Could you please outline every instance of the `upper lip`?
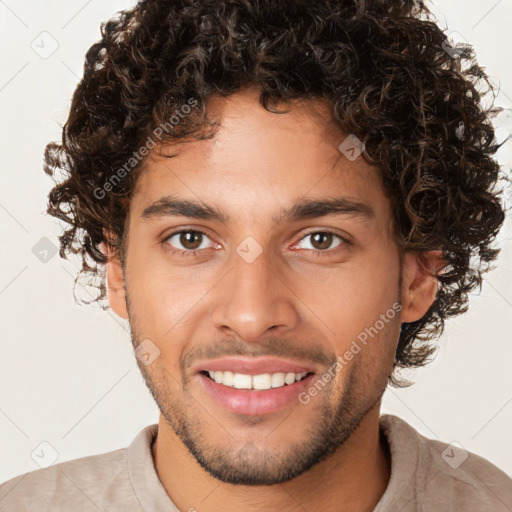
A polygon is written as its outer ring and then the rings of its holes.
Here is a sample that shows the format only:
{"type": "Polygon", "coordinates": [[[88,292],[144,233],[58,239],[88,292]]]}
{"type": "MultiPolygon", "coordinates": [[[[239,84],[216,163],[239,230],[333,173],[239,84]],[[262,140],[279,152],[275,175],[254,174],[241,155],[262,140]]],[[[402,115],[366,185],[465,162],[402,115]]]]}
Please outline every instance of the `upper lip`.
{"type": "Polygon", "coordinates": [[[271,357],[255,357],[251,358],[243,357],[228,357],[212,360],[204,361],[195,366],[198,372],[205,371],[230,371],[234,373],[253,375],[258,375],[268,373],[293,373],[314,372],[314,368],[310,365],[302,363],[271,357]]]}

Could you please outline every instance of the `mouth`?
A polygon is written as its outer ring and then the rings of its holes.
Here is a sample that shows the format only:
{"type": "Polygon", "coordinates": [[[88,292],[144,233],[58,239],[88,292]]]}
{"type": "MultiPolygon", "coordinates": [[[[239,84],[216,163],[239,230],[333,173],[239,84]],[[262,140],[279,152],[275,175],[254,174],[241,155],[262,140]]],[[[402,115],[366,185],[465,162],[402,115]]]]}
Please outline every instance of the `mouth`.
{"type": "Polygon", "coordinates": [[[299,373],[289,372],[265,373],[254,375],[239,373],[235,373],[231,371],[218,371],[202,371],[201,373],[218,384],[241,390],[267,390],[289,386],[304,379],[314,372],[303,372],[299,373]]]}
{"type": "Polygon", "coordinates": [[[221,360],[204,362],[197,370],[196,374],[205,395],[224,410],[233,413],[252,416],[259,416],[271,414],[280,411],[285,408],[301,405],[299,401],[299,395],[308,389],[316,373],[313,368],[308,366],[271,358],[230,358],[221,360]]]}

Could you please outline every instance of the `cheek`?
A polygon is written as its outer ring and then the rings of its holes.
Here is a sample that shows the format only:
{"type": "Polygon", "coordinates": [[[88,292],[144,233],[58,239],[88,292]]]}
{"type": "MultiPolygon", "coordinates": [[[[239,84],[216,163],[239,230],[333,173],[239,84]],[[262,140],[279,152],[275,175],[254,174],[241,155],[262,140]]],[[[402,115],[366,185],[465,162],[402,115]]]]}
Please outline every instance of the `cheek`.
{"type": "Polygon", "coordinates": [[[364,349],[366,358],[364,361],[365,366],[363,371],[366,373],[366,376],[374,390],[379,391],[388,384],[388,379],[393,369],[393,365],[395,360],[396,349],[399,337],[400,329],[400,322],[395,318],[388,323],[379,333],[379,337],[369,338],[368,343],[364,349]]]}
{"type": "MultiPolygon", "coordinates": [[[[397,268],[383,268],[374,261],[365,263],[361,262],[341,265],[337,268],[323,269],[319,268],[304,274],[299,287],[294,286],[294,290],[316,317],[315,323],[320,319],[327,337],[331,339],[337,353],[344,352],[350,344],[360,336],[364,341],[365,333],[371,332],[375,337],[375,330],[379,331],[376,337],[380,337],[380,331],[390,329],[392,323],[399,323],[399,293],[397,268]]],[[[396,325],[391,329],[396,331],[396,325]]]]}
{"type": "Polygon", "coordinates": [[[139,318],[150,325],[166,323],[171,327],[200,299],[201,280],[197,278],[197,271],[192,267],[180,267],[171,265],[162,249],[155,247],[147,251],[134,249],[127,257],[126,268],[126,276],[132,309],[139,318]]]}
{"type": "Polygon", "coordinates": [[[130,324],[134,335],[141,340],[147,338],[158,346],[163,360],[168,368],[177,367],[179,356],[186,347],[201,322],[201,318],[208,314],[205,296],[218,279],[209,284],[206,274],[199,276],[196,268],[171,266],[162,256],[148,257],[146,252],[133,250],[127,257],[126,266],[126,277],[129,299],[130,324]]]}
{"type": "Polygon", "coordinates": [[[348,393],[354,394],[360,401],[364,401],[371,397],[375,397],[387,386],[389,376],[392,372],[400,324],[395,318],[388,321],[378,333],[363,330],[364,336],[351,338],[348,343],[339,343],[336,348],[338,352],[339,374],[337,381],[337,394],[333,395],[333,400],[348,393]]]}

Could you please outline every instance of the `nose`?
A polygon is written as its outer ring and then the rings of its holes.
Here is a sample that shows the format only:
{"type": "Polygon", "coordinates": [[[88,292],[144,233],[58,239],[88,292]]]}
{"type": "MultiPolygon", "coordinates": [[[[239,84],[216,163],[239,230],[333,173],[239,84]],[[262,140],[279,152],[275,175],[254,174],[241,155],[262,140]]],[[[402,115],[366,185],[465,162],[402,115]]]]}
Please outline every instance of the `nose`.
{"type": "Polygon", "coordinates": [[[225,333],[235,334],[247,342],[257,342],[268,331],[272,330],[273,335],[281,335],[296,327],[300,318],[296,305],[297,298],[285,280],[284,272],[276,269],[275,259],[264,250],[255,260],[249,263],[237,254],[235,254],[233,267],[215,289],[211,314],[214,326],[225,333]]]}

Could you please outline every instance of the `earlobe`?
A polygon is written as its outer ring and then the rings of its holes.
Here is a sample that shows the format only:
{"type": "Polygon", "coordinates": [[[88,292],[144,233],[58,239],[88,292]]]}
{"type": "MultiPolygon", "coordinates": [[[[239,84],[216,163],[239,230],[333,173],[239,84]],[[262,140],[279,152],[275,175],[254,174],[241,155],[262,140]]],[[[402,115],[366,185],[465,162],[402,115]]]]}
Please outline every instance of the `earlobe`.
{"type": "Polygon", "coordinates": [[[423,317],[434,302],[436,298],[439,284],[438,280],[435,276],[439,271],[445,267],[446,263],[443,258],[441,249],[431,251],[409,251],[405,253],[403,258],[402,291],[402,310],[401,321],[409,323],[419,320],[423,317]]]}
{"type": "Polygon", "coordinates": [[[111,247],[102,242],[101,247],[102,252],[106,255],[107,259],[106,268],[106,279],[107,295],[110,307],[116,314],[125,319],[128,319],[125,284],[124,280],[123,269],[117,252],[111,247]]]}

